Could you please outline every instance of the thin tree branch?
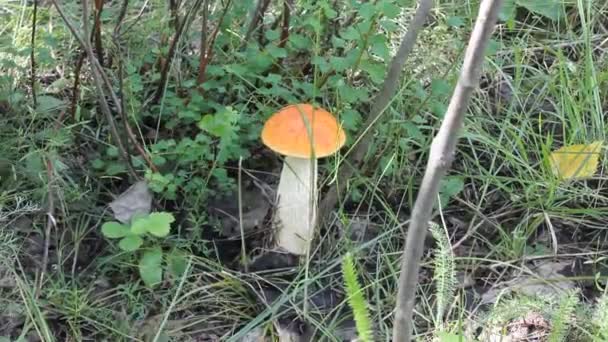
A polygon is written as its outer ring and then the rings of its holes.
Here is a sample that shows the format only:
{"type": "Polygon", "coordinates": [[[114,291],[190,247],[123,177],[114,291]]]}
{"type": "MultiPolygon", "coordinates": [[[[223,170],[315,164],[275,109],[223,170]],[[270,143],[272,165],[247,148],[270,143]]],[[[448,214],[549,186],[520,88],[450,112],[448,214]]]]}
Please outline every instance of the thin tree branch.
{"type": "Polygon", "coordinates": [[[497,20],[499,10],[502,4],[502,0],[482,0],[480,10],[466,51],[460,76],[441,126],[431,146],[427,166],[411,216],[404,253],[402,257],[394,325],[393,330],[393,341],[410,341],[413,327],[413,313],[420,261],[422,256],[425,237],[434,204],[438,193],[439,183],[451,165],[454,155],[459,132],[463,123],[468,103],[478,84],[485,51],[497,20]]]}
{"type": "Polygon", "coordinates": [[[32,27],[31,40],[31,50],[30,54],[31,70],[31,83],[32,95],[33,103],[34,107],[37,107],[37,98],[35,86],[36,80],[36,73],[35,50],[35,38],[36,32],[37,20],[38,0],[34,0],[33,9],[32,27]]]}
{"type": "Polygon", "coordinates": [[[101,15],[103,10],[104,0],[95,0],[95,9],[93,34],[94,38],[95,48],[97,54],[97,58],[102,67],[104,63],[103,56],[103,48],[101,34],[101,15]]]}
{"type": "Polygon", "coordinates": [[[47,206],[47,222],[44,235],[44,246],[42,263],[41,264],[39,281],[36,287],[35,298],[39,296],[48,266],[50,243],[52,228],[56,226],[56,220],[54,215],[55,211],[54,197],[55,195],[54,186],[55,188],[54,179],[54,171],[52,162],[48,155],[45,160],[47,175],[47,189],[48,193],[47,197],[48,201],[47,206]]]}
{"type": "Polygon", "coordinates": [[[207,44],[207,48],[204,54],[204,59],[203,57],[201,63],[199,66],[199,72],[197,80],[199,86],[206,80],[204,79],[205,75],[207,66],[211,59],[213,55],[213,50],[214,44],[222,24],[227,13],[232,3],[232,0],[228,0],[226,5],[223,10],[218,22],[214,30],[211,35],[210,40],[207,44]]]}
{"type": "Polygon", "coordinates": [[[392,60],[386,78],[380,91],[375,98],[368,117],[359,136],[360,141],[353,148],[348,158],[347,162],[343,163],[337,178],[338,181],[330,188],[320,205],[319,212],[319,217],[322,221],[326,220],[338,201],[338,196],[343,190],[348,179],[350,179],[356,169],[361,167],[365,154],[372,140],[372,135],[368,133],[375,124],[381,119],[381,115],[388,106],[393,96],[397,89],[401,72],[409,55],[413,49],[419,32],[423,27],[427,17],[433,6],[433,0],[419,0],[418,8],[410,25],[407,32],[402,40],[398,51],[392,60]]]}
{"type": "Polygon", "coordinates": [[[279,42],[278,47],[283,48],[286,44],[289,37],[289,31],[290,17],[294,4],[294,0],[284,0],[283,5],[282,21],[281,28],[281,33],[279,42]]]}
{"type": "Polygon", "coordinates": [[[205,65],[207,48],[207,41],[208,37],[207,32],[208,26],[209,4],[209,0],[204,0],[202,18],[201,31],[200,48],[199,65],[197,81],[198,85],[202,83],[204,79],[204,73],[205,71],[203,66],[205,65]]]}
{"type": "Polygon", "coordinates": [[[258,0],[256,7],[253,12],[252,18],[250,22],[246,33],[241,46],[242,47],[246,46],[250,39],[252,35],[257,29],[264,16],[264,12],[265,13],[270,3],[270,0],[258,0]]]}
{"type": "MultiPolygon", "coordinates": [[[[98,92],[98,97],[101,110],[106,118],[112,136],[116,143],[122,157],[127,164],[131,176],[137,179],[137,175],[132,166],[130,158],[124,146],[119,134],[108,103],[104,95],[104,79],[99,70],[103,70],[93,52],[90,42],[88,38],[90,34],[88,21],[89,15],[88,0],[82,0],[83,36],[79,34],[75,27],[67,17],[62,8],[56,0],[51,0],[62,19],[72,34],[84,50],[91,64],[91,68],[94,82],[98,92]]],[[[110,93],[114,95],[112,99],[118,101],[110,86],[108,87],[110,93]]],[[[119,101],[115,104],[119,107],[119,101]]]]}
{"type": "Polygon", "coordinates": [[[190,15],[197,12],[202,3],[202,0],[196,0],[196,1],[189,12],[180,22],[180,24],[173,37],[170,44],[168,54],[166,58],[161,65],[160,78],[157,88],[154,94],[150,100],[145,104],[154,104],[158,102],[162,96],[164,92],[166,84],[168,80],[168,75],[172,61],[176,53],[178,44],[183,32],[186,25],[190,20],[189,19],[190,15]]]}

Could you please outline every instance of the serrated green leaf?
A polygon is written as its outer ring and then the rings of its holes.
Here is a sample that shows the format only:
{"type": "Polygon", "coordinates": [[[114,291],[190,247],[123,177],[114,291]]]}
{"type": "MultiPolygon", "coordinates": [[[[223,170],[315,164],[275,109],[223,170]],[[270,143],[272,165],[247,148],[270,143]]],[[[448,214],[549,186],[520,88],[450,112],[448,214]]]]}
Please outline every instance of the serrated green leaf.
{"type": "Polygon", "coordinates": [[[126,226],[118,222],[113,221],[111,222],[107,222],[102,225],[102,233],[105,237],[110,238],[121,238],[127,236],[129,233],[129,228],[126,226]]]}
{"type": "Polygon", "coordinates": [[[276,30],[269,30],[265,31],[265,37],[270,41],[276,40],[279,39],[280,35],[280,31],[278,29],[276,30]]]}
{"type": "Polygon", "coordinates": [[[143,253],[139,262],[139,270],[140,276],[144,282],[148,287],[152,287],[162,281],[162,256],[163,254],[161,248],[156,248],[154,249],[148,250],[143,253]]]}
{"type": "Polygon", "coordinates": [[[287,53],[286,49],[273,45],[268,45],[266,48],[267,52],[274,58],[283,58],[287,57],[287,53]]]}
{"type": "Polygon", "coordinates": [[[171,227],[171,223],[175,221],[174,217],[171,213],[163,212],[158,212],[156,213],[151,213],[147,219],[148,221],[148,225],[147,229],[149,233],[155,236],[159,237],[163,237],[168,235],[171,227]]]}
{"type": "Polygon", "coordinates": [[[143,239],[140,237],[136,235],[128,235],[120,240],[119,243],[119,247],[124,251],[130,252],[133,251],[137,250],[143,243],[143,239]]]}

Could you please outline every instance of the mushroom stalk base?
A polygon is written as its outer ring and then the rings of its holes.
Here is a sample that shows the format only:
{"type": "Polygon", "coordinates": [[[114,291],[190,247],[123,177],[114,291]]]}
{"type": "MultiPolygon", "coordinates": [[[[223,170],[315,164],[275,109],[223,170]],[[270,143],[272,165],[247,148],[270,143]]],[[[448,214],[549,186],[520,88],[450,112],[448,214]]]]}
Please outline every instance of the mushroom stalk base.
{"type": "Polygon", "coordinates": [[[317,160],[291,157],[286,157],[284,163],[277,192],[277,204],[276,218],[278,222],[276,240],[278,246],[291,253],[298,255],[305,255],[313,237],[316,218],[316,206],[317,160]]]}

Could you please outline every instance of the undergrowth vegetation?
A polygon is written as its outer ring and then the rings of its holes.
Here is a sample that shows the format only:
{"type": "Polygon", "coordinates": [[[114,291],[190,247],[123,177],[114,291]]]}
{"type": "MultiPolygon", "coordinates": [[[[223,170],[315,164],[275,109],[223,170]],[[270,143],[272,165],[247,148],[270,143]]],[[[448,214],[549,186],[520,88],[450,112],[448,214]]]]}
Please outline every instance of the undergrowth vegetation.
{"type": "MultiPolygon", "coordinates": [[[[0,0],[0,341],[241,341],[284,340],[286,335],[312,341],[390,341],[404,237],[432,141],[451,96],[480,1],[437,0],[400,77],[398,91],[373,126],[364,125],[394,55],[416,9],[414,0],[257,0],[122,0],[90,1],[84,26],[82,1],[0,0]],[[309,254],[304,259],[273,251],[273,215],[282,157],[263,146],[259,136],[265,121],[281,108],[292,103],[314,103],[334,113],[346,132],[346,144],[337,154],[319,161],[319,200],[334,183],[346,184],[335,208],[319,226],[309,254]],[[365,133],[373,136],[363,162],[348,180],[337,177],[365,133]],[[87,41],[91,55],[75,35],[87,41]]],[[[482,82],[470,104],[452,170],[442,182],[416,295],[415,334],[420,341],[601,341],[608,340],[607,226],[608,208],[605,153],[608,103],[608,3],[601,0],[506,0],[485,59],[482,82]],[[599,146],[599,164],[585,180],[556,178],[551,152],[567,145],[595,146],[599,146]]]]}

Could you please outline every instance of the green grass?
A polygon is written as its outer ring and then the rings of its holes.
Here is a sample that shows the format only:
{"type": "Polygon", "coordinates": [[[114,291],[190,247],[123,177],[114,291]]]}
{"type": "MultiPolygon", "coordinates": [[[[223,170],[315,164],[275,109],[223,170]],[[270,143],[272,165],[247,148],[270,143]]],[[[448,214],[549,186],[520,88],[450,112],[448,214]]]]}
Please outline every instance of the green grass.
{"type": "MultiPolygon", "coordinates": [[[[337,113],[350,135],[342,156],[356,144],[374,94],[378,91],[385,63],[384,51],[393,52],[413,11],[412,1],[402,1],[403,14],[378,18],[345,2],[335,15],[343,21],[352,16],[371,37],[345,38],[356,34],[338,27],[340,35],[325,41],[332,13],[314,1],[295,2],[311,15],[292,17],[292,29],[304,43],[290,42],[284,51],[276,50],[276,31],[265,33],[270,42],[261,47],[256,44],[239,49],[250,7],[235,2],[218,36],[203,95],[193,86],[199,59],[194,46],[200,38],[200,15],[182,38],[160,103],[143,108],[159,77],[154,64],[159,53],[165,54],[169,44],[158,45],[173,34],[164,1],[152,1],[133,27],[144,0],[130,3],[120,54],[111,38],[117,7],[109,4],[102,34],[105,51],[125,66],[124,92],[126,113],[138,139],[160,169],[155,179],[137,152],[130,146],[137,173],[155,181],[155,208],[172,212],[178,220],[163,248],[179,247],[192,259],[184,277],[168,277],[161,287],[147,289],[137,275],[137,259],[122,253],[100,234],[101,224],[112,218],[107,203],[134,180],[127,176],[102,116],[96,112],[96,94],[87,62],[83,68],[76,117],[65,114],[62,126],[56,123],[62,112],[69,113],[77,46],[53,9],[41,5],[36,49],[38,64],[37,94],[46,106],[59,99],[59,108],[34,108],[30,95],[29,64],[31,8],[15,0],[0,5],[0,228],[0,283],[9,275],[14,284],[0,289],[0,335],[16,340],[32,334],[45,341],[62,340],[186,340],[210,336],[233,341],[255,331],[276,335],[274,323],[287,315],[297,315],[317,331],[315,340],[337,341],[353,325],[340,269],[347,250],[358,256],[358,270],[375,336],[382,340],[390,338],[401,251],[408,219],[425,166],[428,150],[457,78],[463,52],[478,2],[440,1],[405,69],[403,80],[380,125],[369,129],[374,138],[364,165],[351,180],[334,179],[344,160],[340,157],[323,160],[320,183],[349,182],[335,216],[334,229],[319,237],[305,263],[273,276],[248,273],[230,265],[239,263],[222,257],[227,239],[210,234],[214,220],[206,209],[211,198],[235,189],[238,157],[242,156],[245,170],[257,174],[263,182],[273,182],[273,155],[263,151],[257,135],[265,118],[286,102],[315,100],[337,113]],[[57,228],[52,230],[50,263],[38,293],[40,248],[34,242],[43,241],[49,190],[54,194],[57,228]],[[214,134],[197,128],[202,116],[220,113],[230,105],[240,120],[214,134]],[[259,286],[282,276],[290,279],[274,304],[259,300],[259,286]],[[326,312],[303,302],[327,289],[336,289],[337,301],[326,312]],[[353,55],[355,71],[340,69],[357,46],[369,43],[374,55],[353,55]],[[366,239],[361,241],[349,235],[362,222],[367,223],[366,239]],[[47,178],[46,158],[52,162],[52,179],[47,178]],[[462,19],[463,26],[449,26],[455,16],[462,19]],[[314,61],[306,75],[303,63],[314,61]],[[191,100],[187,105],[181,93],[186,92],[191,100]]],[[[435,220],[449,241],[442,243],[443,255],[430,245],[422,269],[415,313],[417,337],[429,341],[440,331],[472,337],[468,325],[500,329],[531,312],[541,312],[554,329],[546,331],[555,342],[568,333],[584,342],[607,332],[601,320],[605,305],[594,306],[593,297],[604,293],[606,236],[605,152],[594,179],[562,183],[554,178],[547,160],[550,152],[564,145],[606,140],[607,77],[608,6],[600,1],[579,0],[569,22],[557,24],[521,10],[516,20],[498,29],[485,65],[482,86],[471,104],[450,176],[435,220]],[[585,284],[585,291],[559,301],[505,294],[486,308],[468,304],[477,295],[472,288],[437,283],[437,260],[445,260],[452,248],[455,277],[472,280],[478,289],[501,288],[532,272],[534,260],[559,258],[588,266],[571,277],[585,284]]],[[[218,22],[222,2],[211,1],[210,29],[218,22]]],[[[268,27],[281,12],[281,7],[272,5],[264,22],[268,27]]],[[[81,20],[77,5],[65,5],[73,21],[81,20]]],[[[117,69],[107,71],[117,83],[117,69]]],[[[192,4],[185,1],[182,16],[192,4]]]]}

